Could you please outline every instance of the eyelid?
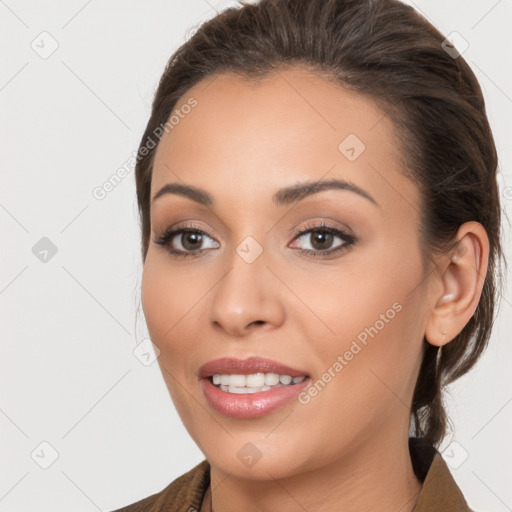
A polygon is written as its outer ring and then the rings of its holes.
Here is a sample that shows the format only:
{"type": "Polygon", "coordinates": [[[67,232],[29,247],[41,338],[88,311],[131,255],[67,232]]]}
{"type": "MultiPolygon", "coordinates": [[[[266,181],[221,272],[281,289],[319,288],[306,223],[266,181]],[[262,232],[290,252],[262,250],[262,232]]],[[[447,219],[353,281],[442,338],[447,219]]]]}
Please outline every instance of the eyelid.
{"type": "Polygon", "coordinates": [[[184,232],[193,232],[197,231],[205,235],[213,240],[218,243],[220,243],[216,238],[210,235],[206,229],[202,226],[191,221],[192,222],[182,221],[186,223],[183,224],[180,222],[172,224],[164,229],[162,231],[159,235],[153,232],[153,241],[158,244],[164,245],[163,240],[171,235],[167,243],[175,237],[180,234],[184,232]]]}
{"type": "MultiPolygon", "coordinates": [[[[338,227],[333,223],[329,223],[324,220],[319,221],[311,221],[299,229],[296,225],[290,229],[287,236],[289,237],[293,237],[291,241],[295,240],[298,236],[302,235],[309,230],[325,228],[331,229],[343,232],[352,237],[357,238],[353,230],[347,225],[340,223],[342,227],[338,227]]],[[[192,221],[183,221],[168,225],[162,232],[160,236],[153,232],[154,238],[161,238],[166,232],[185,230],[197,230],[202,232],[211,238],[218,242],[212,235],[210,235],[207,229],[201,225],[192,221]]]]}
{"type": "Polygon", "coordinates": [[[161,238],[165,233],[184,230],[194,231],[193,230],[201,231],[210,237],[214,239],[214,237],[209,234],[209,229],[200,224],[195,221],[182,221],[167,225],[161,230],[159,235],[154,231],[151,232],[155,238],[161,238]]]}
{"type": "Polygon", "coordinates": [[[316,229],[321,230],[322,228],[326,228],[339,231],[349,235],[354,238],[358,238],[354,230],[347,225],[339,222],[340,221],[333,221],[329,219],[324,219],[320,220],[309,221],[304,224],[300,223],[292,228],[289,232],[289,236],[296,236],[310,230],[316,229]]]}

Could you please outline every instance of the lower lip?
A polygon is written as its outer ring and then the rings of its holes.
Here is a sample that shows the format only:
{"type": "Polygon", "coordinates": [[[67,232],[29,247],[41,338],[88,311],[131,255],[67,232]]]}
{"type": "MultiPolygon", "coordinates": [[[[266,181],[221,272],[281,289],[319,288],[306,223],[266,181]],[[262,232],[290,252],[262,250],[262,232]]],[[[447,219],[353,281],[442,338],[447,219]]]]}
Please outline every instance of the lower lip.
{"type": "Polygon", "coordinates": [[[235,394],[222,391],[211,382],[209,378],[202,379],[202,384],[204,393],[211,407],[221,414],[232,417],[239,418],[256,418],[274,411],[288,403],[297,397],[309,384],[310,378],[308,377],[301,382],[295,385],[279,387],[264,391],[253,393],[235,394]]]}

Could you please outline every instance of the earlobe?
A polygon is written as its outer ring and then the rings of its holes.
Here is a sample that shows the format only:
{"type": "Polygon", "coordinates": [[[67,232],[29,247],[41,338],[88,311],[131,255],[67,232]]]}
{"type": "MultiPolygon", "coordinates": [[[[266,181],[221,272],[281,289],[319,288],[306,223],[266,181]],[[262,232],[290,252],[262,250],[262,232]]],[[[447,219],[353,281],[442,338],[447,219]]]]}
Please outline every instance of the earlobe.
{"type": "Polygon", "coordinates": [[[487,271],[489,252],[489,243],[486,231],[480,223],[472,221],[460,226],[456,236],[456,245],[450,252],[439,259],[438,266],[439,272],[435,278],[439,280],[439,286],[435,286],[436,294],[432,298],[432,306],[425,330],[425,338],[432,345],[441,346],[446,344],[458,335],[473,315],[479,302],[487,271]]]}

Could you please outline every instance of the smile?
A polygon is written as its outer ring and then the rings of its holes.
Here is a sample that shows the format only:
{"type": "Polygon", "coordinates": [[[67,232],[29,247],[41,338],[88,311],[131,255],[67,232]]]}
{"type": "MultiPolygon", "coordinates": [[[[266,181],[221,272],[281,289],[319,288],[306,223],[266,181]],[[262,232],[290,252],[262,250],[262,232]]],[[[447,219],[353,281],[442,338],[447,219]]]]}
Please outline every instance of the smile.
{"type": "Polygon", "coordinates": [[[212,383],[220,389],[225,392],[237,394],[250,393],[254,393],[271,390],[279,387],[296,385],[304,380],[307,376],[292,377],[289,375],[280,375],[276,373],[264,373],[260,372],[246,375],[236,374],[214,374],[212,377],[212,383]]]}

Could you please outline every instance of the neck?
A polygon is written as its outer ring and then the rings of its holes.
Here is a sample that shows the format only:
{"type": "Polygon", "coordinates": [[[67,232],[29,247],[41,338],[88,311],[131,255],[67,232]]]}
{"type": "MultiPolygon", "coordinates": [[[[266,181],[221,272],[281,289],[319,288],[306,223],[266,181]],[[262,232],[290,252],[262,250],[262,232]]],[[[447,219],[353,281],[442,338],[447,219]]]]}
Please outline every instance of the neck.
{"type": "Polygon", "coordinates": [[[367,440],[344,457],[320,468],[295,474],[285,478],[265,480],[249,480],[226,474],[214,466],[210,468],[211,485],[205,497],[201,511],[210,510],[214,512],[263,511],[272,511],[289,512],[301,509],[311,512],[321,511],[326,512],[334,511],[409,512],[413,510],[422,486],[414,474],[408,447],[408,438],[382,435],[374,438],[372,443],[367,440]]]}

